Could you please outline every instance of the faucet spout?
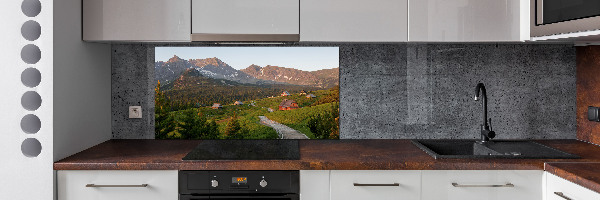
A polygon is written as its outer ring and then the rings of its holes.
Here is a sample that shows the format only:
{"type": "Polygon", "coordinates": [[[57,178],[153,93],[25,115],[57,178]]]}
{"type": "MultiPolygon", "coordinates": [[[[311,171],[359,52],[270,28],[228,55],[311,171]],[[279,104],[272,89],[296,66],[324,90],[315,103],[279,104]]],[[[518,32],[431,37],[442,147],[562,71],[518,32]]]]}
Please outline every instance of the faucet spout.
{"type": "Polygon", "coordinates": [[[476,87],[476,91],[474,99],[476,101],[480,101],[478,100],[482,99],[482,103],[483,113],[482,112],[483,121],[482,126],[484,126],[484,128],[487,128],[487,98],[486,89],[483,83],[478,83],[476,87]],[[480,95],[480,91],[481,93],[481,98],[480,95]]]}
{"type": "Polygon", "coordinates": [[[491,130],[487,120],[487,96],[485,87],[483,83],[478,83],[476,87],[475,95],[474,100],[478,102],[481,98],[483,112],[482,113],[482,118],[483,120],[481,126],[481,142],[487,142],[491,139],[495,137],[495,132],[491,130]]]}

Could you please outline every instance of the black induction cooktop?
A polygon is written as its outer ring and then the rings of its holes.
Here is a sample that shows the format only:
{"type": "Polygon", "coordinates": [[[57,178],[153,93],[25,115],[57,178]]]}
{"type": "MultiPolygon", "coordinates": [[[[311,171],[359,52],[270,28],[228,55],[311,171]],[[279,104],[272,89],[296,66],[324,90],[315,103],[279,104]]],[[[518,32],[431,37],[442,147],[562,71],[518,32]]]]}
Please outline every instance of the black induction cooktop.
{"type": "Polygon", "coordinates": [[[284,140],[204,140],[181,160],[299,160],[300,158],[299,147],[298,140],[289,140],[284,140]]]}

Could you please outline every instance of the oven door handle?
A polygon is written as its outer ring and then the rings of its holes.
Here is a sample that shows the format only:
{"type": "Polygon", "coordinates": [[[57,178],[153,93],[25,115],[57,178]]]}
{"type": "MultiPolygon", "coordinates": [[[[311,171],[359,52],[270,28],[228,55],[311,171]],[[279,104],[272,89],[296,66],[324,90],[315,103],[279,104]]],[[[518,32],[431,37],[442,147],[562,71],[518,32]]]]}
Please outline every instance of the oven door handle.
{"type": "Polygon", "coordinates": [[[248,199],[283,199],[288,198],[291,200],[295,200],[294,198],[285,196],[210,196],[210,199],[248,199]]]}

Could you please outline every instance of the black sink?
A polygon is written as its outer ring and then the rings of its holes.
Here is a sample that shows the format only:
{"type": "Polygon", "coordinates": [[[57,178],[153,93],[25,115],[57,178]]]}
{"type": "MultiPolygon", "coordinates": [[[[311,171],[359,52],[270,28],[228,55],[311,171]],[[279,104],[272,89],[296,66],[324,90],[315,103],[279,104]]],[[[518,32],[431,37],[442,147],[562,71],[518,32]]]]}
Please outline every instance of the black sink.
{"type": "Polygon", "coordinates": [[[531,141],[511,141],[503,140],[480,143],[475,140],[411,140],[415,145],[436,159],[451,158],[501,158],[524,159],[576,159],[581,157],[568,153],[531,141]]]}

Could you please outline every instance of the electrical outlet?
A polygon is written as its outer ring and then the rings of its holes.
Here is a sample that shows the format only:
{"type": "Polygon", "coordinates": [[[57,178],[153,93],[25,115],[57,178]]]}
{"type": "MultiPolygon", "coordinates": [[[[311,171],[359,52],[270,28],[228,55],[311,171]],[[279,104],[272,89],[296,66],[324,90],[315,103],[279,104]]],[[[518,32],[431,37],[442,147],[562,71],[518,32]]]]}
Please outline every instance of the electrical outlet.
{"type": "Polygon", "coordinates": [[[130,106],[129,109],[129,118],[142,118],[142,110],[141,106],[130,106]]]}

